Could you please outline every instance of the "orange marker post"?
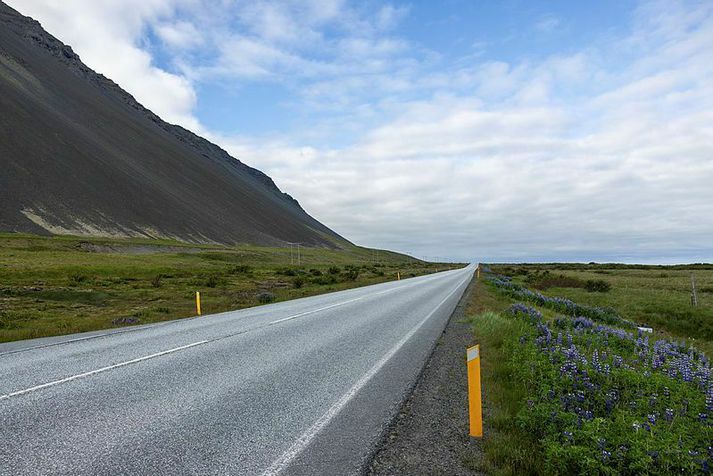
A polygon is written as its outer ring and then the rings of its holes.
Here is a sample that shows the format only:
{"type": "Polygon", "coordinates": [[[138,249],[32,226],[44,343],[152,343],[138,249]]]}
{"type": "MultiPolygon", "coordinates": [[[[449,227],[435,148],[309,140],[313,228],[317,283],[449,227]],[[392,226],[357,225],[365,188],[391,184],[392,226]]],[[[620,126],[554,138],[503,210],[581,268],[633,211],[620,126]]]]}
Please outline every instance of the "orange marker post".
{"type": "Polygon", "coordinates": [[[200,292],[196,291],[196,307],[197,315],[201,316],[201,309],[200,292]]]}
{"type": "Polygon", "coordinates": [[[469,411],[470,436],[480,438],[483,436],[482,420],[482,404],[479,344],[467,349],[467,367],[468,379],[469,411]]]}

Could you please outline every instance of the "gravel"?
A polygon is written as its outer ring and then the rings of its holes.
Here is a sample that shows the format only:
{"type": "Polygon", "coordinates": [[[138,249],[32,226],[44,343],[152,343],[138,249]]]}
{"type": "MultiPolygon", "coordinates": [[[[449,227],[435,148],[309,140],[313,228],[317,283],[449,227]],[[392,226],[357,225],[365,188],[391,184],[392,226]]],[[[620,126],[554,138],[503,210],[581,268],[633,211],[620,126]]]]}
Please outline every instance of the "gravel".
{"type": "Polygon", "coordinates": [[[469,464],[478,460],[482,452],[480,441],[468,436],[467,383],[465,360],[465,349],[474,343],[470,325],[463,322],[465,308],[473,288],[472,283],[456,308],[415,386],[412,394],[406,401],[387,432],[367,471],[368,475],[412,475],[417,474],[442,475],[469,475],[482,474],[470,468],[469,464]]]}

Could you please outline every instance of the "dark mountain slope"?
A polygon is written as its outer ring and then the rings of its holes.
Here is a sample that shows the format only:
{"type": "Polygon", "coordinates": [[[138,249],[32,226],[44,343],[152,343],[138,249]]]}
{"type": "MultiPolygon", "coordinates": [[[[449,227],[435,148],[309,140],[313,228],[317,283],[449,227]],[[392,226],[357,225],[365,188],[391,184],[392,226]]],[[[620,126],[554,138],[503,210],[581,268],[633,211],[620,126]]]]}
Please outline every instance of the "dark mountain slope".
{"type": "Polygon", "coordinates": [[[267,175],[242,163],[217,146],[183,128],[164,122],[109,79],[90,70],[71,49],[43,30],[39,23],[21,15],[0,1],[0,230],[42,233],[167,237],[196,242],[247,243],[277,245],[288,241],[320,246],[340,246],[348,242],[307,214],[292,197],[281,192],[267,175]]]}

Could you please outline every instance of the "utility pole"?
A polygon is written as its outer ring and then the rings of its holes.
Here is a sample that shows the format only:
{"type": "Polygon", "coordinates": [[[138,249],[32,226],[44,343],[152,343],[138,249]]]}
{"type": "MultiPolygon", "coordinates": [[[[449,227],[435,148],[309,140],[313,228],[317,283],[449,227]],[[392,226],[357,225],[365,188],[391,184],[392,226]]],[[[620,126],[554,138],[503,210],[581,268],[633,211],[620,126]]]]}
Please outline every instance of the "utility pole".
{"type": "Polygon", "coordinates": [[[695,283],[695,278],[693,273],[691,273],[691,287],[692,291],[691,298],[691,302],[692,306],[697,307],[698,304],[695,283]]]}

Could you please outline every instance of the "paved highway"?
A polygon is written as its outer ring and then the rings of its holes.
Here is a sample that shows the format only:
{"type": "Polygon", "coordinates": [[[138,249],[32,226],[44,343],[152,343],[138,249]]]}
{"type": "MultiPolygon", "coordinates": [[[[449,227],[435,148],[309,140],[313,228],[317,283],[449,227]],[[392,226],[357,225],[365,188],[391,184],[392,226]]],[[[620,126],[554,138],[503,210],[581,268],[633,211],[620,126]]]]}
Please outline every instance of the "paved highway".
{"type": "Polygon", "coordinates": [[[153,325],[112,333],[96,333],[0,345],[0,475],[37,474],[109,475],[118,474],[331,474],[359,474],[418,374],[472,276],[475,266],[469,268],[253,308],[153,325]]]}

